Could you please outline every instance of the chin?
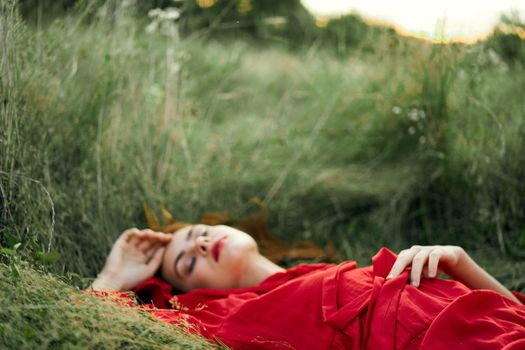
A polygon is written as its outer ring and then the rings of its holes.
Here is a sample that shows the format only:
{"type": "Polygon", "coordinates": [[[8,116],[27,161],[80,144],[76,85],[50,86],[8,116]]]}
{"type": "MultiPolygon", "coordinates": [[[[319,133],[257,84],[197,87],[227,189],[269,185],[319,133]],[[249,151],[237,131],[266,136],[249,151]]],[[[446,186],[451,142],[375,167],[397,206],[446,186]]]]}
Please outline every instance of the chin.
{"type": "Polygon", "coordinates": [[[238,237],[230,240],[231,236],[226,239],[229,240],[227,245],[225,244],[223,253],[225,258],[223,261],[224,265],[221,266],[226,267],[230,272],[237,271],[243,271],[249,262],[258,252],[257,245],[251,236],[248,237],[241,239],[238,237]]]}
{"type": "Polygon", "coordinates": [[[232,253],[237,252],[247,252],[257,251],[257,243],[250,235],[242,233],[244,234],[241,236],[229,236],[227,239],[229,248],[232,248],[232,253]]]}

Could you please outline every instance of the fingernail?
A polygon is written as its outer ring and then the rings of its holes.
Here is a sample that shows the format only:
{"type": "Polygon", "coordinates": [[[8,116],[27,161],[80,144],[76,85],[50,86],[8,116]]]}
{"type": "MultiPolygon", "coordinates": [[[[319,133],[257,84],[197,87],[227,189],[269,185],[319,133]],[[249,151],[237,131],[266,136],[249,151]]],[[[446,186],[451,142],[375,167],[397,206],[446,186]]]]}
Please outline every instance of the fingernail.
{"type": "Polygon", "coordinates": [[[386,278],[387,279],[392,279],[394,277],[393,274],[388,274],[386,278]]]}
{"type": "Polygon", "coordinates": [[[418,284],[417,281],[411,281],[411,285],[416,286],[417,288],[418,284]]]}

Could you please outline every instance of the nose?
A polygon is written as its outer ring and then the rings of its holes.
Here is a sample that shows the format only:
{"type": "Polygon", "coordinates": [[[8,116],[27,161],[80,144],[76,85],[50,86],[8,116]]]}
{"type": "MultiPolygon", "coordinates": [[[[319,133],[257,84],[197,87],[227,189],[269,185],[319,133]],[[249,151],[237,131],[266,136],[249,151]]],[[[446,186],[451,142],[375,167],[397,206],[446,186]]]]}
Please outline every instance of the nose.
{"type": "Polygon", "coordinates": [[[195,239],[195,243],[194,248],[196,254],[199,254],[204,256],[209,252],[210,244],[210,238],[206,236],[200,236],[195,239]]]}

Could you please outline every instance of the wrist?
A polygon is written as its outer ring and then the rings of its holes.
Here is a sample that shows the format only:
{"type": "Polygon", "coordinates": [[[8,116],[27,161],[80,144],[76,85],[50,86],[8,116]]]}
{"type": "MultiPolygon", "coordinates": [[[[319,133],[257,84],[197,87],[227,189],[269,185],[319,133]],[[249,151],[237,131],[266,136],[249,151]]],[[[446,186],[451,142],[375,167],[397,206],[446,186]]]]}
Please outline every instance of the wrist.
{"type": "Polygon", "coordinates": [[[92,290],[109,291],[123,291],[122,284],[118,282],[118,279],[103,272],[101,272],[93,282],[91,286],[92,290]]]}
{"type": "Polygon", "coordinates": [[[462,267],[469,262],[470,259],[471,261],[470,257],[462,247],[457,246],[456,248],[458,251],[458,257],[457,261],[455,265],[457,267],[462,267]]]}
{"type": "Polygon", "coordinates": [[[443,272],[451,277],[455,278],[458,272],[462,270],[467,263],[469,256],[462,247],[458,246],[448,246],[451,252],[449,256],[443,263],[440,267],[441,267],[443,272]]]}

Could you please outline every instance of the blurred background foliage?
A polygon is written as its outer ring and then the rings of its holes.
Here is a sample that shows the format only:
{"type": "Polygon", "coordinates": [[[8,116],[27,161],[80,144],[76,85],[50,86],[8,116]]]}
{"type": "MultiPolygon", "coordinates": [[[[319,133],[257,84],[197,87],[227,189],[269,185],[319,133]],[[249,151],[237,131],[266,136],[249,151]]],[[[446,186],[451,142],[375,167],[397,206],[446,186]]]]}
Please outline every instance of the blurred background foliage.
{"type": "MultiPolygon", "coordinates": [[[[393,29],[368,24],[359,16],[350,14],[330,19],[310,14],[299,0],[198,0],[151,0],[136,2],[133,7],[138,17],[144,16],[151,10],[157,8],[163,9],[174,8],[180,11],[181,16],[178,22],[178,30],[184,36],[197,35],[201,37],[254,39],[272,44],[283,44],[289,47],[302,47],[314,45],[327,46],[342,55],[367,40],[369,36],[386,32],[396,37],[393,29]]],[[[121,1],[113,0],[106,1],[102,0],[93,1],[79,0],[20,0],[20,11],[26,20],[34,24],[46,22],[74,11],[82,11],[82,16],[91,19],[102,6],[106,8],[106,16],[112,18],[120,6],[121,1]]]]}
{"type": "Polygon", "coordinates": [[[94,274],[118,231],[132,224],[143,225],[141,202],[165,202],[183,218],[196,220],[203,211],[229,209],[239,217],[253,209],[247,202],[253,195],[269,201],[276,214],[270,225],[289,239],[313,238],[322,244],[328,239],[366,241],[372,245],[450,242],[482,247],[493,246],[510,258],[522,259],[525,246],[523,166],[524,56],[523,24],[510,13],[486,40],[473,45],[429,43],[397,35],[392,28],[370,25],[358,16],[348,15],[329,20],[310,15],[299,1],[210,0],[158,1],[67,1],[28,0],[3,4],[2,127],[2,245],[8,249],[18,243],[34,257],[54,263],[60,251],[77,257],[63,260],[54,267],[82,274],[94,274]]]}
{"type": "MultiPolygon", "coordinates": [[[[332,240],[343,258],[366,264],[381,245],[396,250],[415,244],[461,244],[485,267],[511,289],[525,290],[525,55],[524,26],[513,13],[504,17],[488,38],[474,44],[432,43],[398,35],[393,29],[370,24],[353,14],[331,19],[314,17],[297,0],[157,1],[10,0],[1,2],[0,43],[0,256],[3,303],[12,304],[14,290],[22,290],[32,304],[56,294],[57,282],[51,278],[35,279],[46,296],[36,295],[22,277],[46,270],[82,288],[100,269],[113,241],[125,227],[145,227],[143,202],[158,212],[162,202],[180,220],[197,221],[202,213],[213,211],[227,212],[236,219],[259,210],[249,199],[258,197],[270,205],[270,229],[285,240],[311,239],[321,246],[332,240]]],[[[28,320],[21,316],[4,342],[34,344],[36,337],[25,339],[28,325],[43,327],[42,319],[28,320]]],[[[2,320],[14,319],[10,310],[0,312],[2,320]]],[[[56,334],[56,328],[42,330],[43,338],[56,334]]],[[[60,341],[73,346],[65,332],[60,341]]],[[[56,322],[66,322],[58,312],[56,322]]]]}

